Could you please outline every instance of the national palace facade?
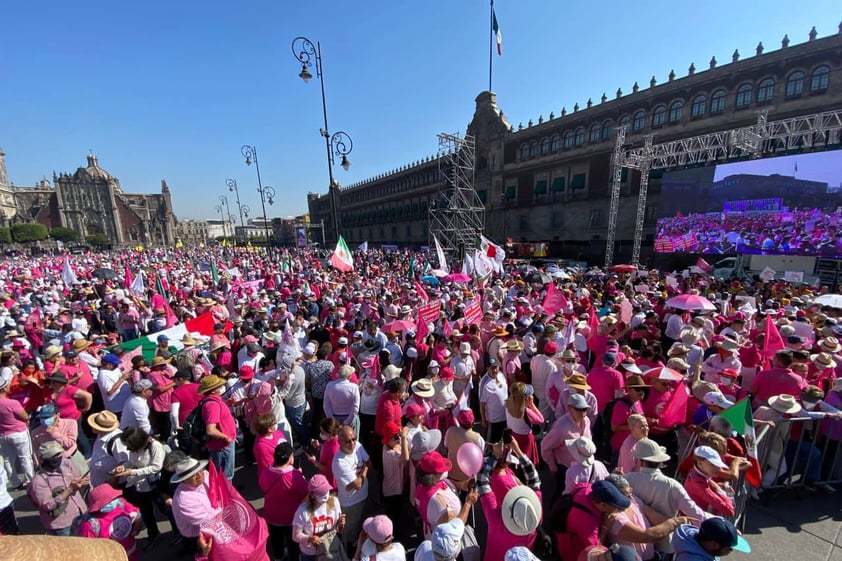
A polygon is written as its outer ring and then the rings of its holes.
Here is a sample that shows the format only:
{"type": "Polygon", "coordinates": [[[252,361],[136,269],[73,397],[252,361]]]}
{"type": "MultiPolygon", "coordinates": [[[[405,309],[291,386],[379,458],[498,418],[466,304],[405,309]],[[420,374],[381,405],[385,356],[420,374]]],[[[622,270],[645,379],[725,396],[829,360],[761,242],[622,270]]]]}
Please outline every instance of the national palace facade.
{"type": "MultiPolygon", "coordinates": [[[[635,83],[630,92],[617,91],[515,126],[500,109],[496,94],[486,91],[477,96],[475,112],[466,132],[476,140],[475,188],[486,209],[486,235],[499,242],[509,238],[515,242],[549,241],[554,255],[598,262],[604,256],[611,185],[611,155],[615,145],[615,127],[627,125],[626,143],[638,147],[650,133],[658,143],[754,124],[760,112],[767,112],[769,121],[842,108],[842,23],[838,34],[819,39],[812,29],[806,42],[791,45],[788,37],[783,38],[779,48],[766,51],[761,43],[749,57],[736,52],[725,65],[713,58],[701,68],[693,64],[679,77],[673,70],[662,84],[654,78],[642,85],[635,83]]],[[[428,158],[338,190],[340,232],[350,244],[368,241],[373,247],[382,244],[416,247],[429,243],[428,209],[443,187],[436,158],[428,158]]],[[[617,261],[629,258],[634,234],[639,178],[624,171],[617,228],[617,261]]],[[[651,171],[644,228],[644,256],[651,252],[663,170],[651,171]]],[[[334,239],[330,193],[307,196],[311,221],[329,224],[328,239],[334,239]]]]}

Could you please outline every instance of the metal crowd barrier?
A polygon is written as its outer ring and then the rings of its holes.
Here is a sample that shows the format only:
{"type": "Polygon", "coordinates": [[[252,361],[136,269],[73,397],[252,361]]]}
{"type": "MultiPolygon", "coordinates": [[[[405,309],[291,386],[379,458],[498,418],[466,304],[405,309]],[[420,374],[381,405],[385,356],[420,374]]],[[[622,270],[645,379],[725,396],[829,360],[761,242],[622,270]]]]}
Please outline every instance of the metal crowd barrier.
{"type": "Polygon", "coordinates": [[[842,453],[840,453],[840,441],[827,438],[825,428],[830,424],[842,423],[841,419],[823,420],[815,420],[808,418],[798,417],[774,419],[775,426],[770,435],[763,443],[758,445],[758,453],[763,471],[763,490],[783,490],[803,488],[809,483],[813,485],[833,485],[842,483],[842,453]],[[792,437],[796,427],[800,428],[796,439],[792,437]],[[807,477],[811,472],[818,477],[807,477]]]}

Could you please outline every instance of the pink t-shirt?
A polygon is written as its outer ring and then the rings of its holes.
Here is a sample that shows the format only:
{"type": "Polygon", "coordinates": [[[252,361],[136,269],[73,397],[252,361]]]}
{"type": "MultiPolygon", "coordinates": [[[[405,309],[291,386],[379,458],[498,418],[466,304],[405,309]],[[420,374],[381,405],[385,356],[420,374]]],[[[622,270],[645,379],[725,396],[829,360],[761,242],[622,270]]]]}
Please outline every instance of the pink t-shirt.
{"type": "Polygon", "coordinates": [[[393,496],[402,494],[406,477],[406,462],[402,461],[400,446],[396,449],[389,449],[384,447],[382,452],[383,470],[382,496],[393,496]]]}
{"type": "Polygon", "coordinates": [[[67,384],[54,401],[54,403],[58,409],[60,417],[70,419],[76,420],[80,418],[82,414],[78,408],[76,402],[73,397],[80,389],[78,386],[67,384]]]}
{"type": "Polygon", "coordinates": [[[152,382],[155,386],[153,393],[149,400],[150,408],[157,412],[167,412],[171,410],[171,400],[173,392],[173,387],[161,393],[157,388],[166,386],[172,383],[172,378],[167,371],[155,370],[148,373],[147,379],[152,382]]]}
{"type": "Polygon", "coordinates": [[[27,429],[27,425],[15,416],[15,414],[23,411],[23,406],[16,400],[4,397],[0,397],[0,436],[7,436],[11,434],[23,432],[27,429]]]}
{"type": "Polygon", "coordinates": [[[259,477],[259,484],[265,495],[264,509],[263,514],[267,522],[274,526],[291,526],[295,513],[308,493],[308,484],[301,472],[291,466],[279,467],[272,466],[263,471],[259,477]]]}
{"type": "MultiPolygon", "coordinates": [[[[634,413],[643,414],[642,408],[639,401],[630,406],[621,400],[617,402],[614,406],[611,419],[611,426],[627,424],[629,416],[634,413]]],[[[615,430],[612,435],[610,440],[610,444],[613,450],[619,450],[623,442],[630,434],[630,429],[615,430]]]]}
{"type": "Polygon", "coordinates": [[[622,468],[624,474],[639,471],[640,465],[640,460],[633,458],[633,450],[637,441],[629,434],[625,439],[620,447],[617,467],[622,468]]]}
{"type": "Polygon", "coordinates": [[[59,371],[69,380],[78,374],[79,376],[76,386],[91,393],[95,384],[88,364],[80,360],[77,365],[64,364],[59,371]]]}
{"type": "MultiPolygon", "coordinates": [[[[233,440],[236,436],[236,426],[235,421],[228,407],[218,395],[214,395],[204,404],[202,412],[206,425],[217,424],[219,429],[224,435],[233,440]]],[[[225,449],[228,445],[222,439],[216,438],[209,438],[206,446],[209,451],[216,451],[225,449]]]]}
{"type": "Polygon", "coordinates": [[[255,460],[257,464],[257,472],[259,478],[267,467],[274,465],[274,451],[278,444],[285,441],[284,434],[280,431],[276,430],[267,436],[260,436],[256,437],[253,449],[255,460]]]}
{"type": "Polygon", "coordinates": [[[334,457],[339,450],[340,446],[338,438],[333,438],[322,443],[320,454],[319,461],[325,468],[325,475],[329,482],[336,488],[332,466],[334,457]]]}
{"type": "Polygon", "coordinates": [[[174,388],[171,398],[171,403],[180,403],[178,411],[178,417],[179,425],[183,424],[187,417],[195,408],[203,397],[202,395],[198,394],[198,384],[190,382],[174,388]]]}
{"type": "Polygon", "coordinates": [[[627,509],[616,514],[614,522],[610,528],[610,535],[613,542],[618,544],[631,546],[638,554],[641,559],[652,559],[654,556],[654,544],[650,543],[638,543],[625,541],[617,537],[621,529],[627,525],[634,525],[643,530],[648,528],[649,524],[642,512],[643,506],[641,502],[636,497],[632,497],[632,505],[627,509]]]}

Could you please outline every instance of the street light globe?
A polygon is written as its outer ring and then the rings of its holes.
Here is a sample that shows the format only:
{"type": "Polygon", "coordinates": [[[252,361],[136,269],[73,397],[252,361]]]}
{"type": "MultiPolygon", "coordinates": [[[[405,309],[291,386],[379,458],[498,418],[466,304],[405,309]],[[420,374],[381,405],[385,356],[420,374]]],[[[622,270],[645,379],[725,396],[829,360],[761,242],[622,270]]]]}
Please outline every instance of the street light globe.
{"type": "Polygon", "coordinates": [[[350,167],[350,163],[348,159],[347,160],[347,156],[343,155],[342,158],[341,164],[340,164],[342,168],[347,172],[350,167]]]}
{"type": "Polygon", "coordinates": [[[309,83],[309,82],[312,78],[313,77],[306,64],[302,64],[302,69],[300,73],[299,72],[299,76],[305,83],[309,83]]]}

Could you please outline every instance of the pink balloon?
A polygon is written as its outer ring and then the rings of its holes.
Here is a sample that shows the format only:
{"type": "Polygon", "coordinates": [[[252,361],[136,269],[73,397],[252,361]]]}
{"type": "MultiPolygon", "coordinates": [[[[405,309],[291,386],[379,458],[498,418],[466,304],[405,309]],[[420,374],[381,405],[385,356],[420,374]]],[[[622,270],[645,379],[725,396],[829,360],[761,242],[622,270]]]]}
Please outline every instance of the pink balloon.
{"type": "Polygon", "coordinates": [[[481,470],[483,463],[483,454],[482,450],[477,444],[470,442],[466,442],[457,450],[457,465],[467,476],[472,477],[477,474],[481,470]]]}

